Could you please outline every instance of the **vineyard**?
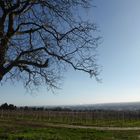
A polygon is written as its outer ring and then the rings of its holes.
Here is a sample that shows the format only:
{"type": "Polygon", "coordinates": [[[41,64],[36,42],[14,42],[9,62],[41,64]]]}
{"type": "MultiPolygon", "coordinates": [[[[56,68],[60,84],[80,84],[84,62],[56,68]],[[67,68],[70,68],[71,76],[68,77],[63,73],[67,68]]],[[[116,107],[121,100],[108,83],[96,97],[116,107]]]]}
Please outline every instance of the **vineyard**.
{"type": "Polygon", "coordinates": [[[31,110],[24,110],[20,109],[12,110],[2,110],[1,108],[0,113],[0,119],[2,120],[6,119],[25,120],[38,121],[50,123],[56,123],[67,124],[80,125],[99,126],[140,126],[140,111],[106,111],[102,110],[88,111],[59,111],[41,110],[37,111],[31,110]]]}

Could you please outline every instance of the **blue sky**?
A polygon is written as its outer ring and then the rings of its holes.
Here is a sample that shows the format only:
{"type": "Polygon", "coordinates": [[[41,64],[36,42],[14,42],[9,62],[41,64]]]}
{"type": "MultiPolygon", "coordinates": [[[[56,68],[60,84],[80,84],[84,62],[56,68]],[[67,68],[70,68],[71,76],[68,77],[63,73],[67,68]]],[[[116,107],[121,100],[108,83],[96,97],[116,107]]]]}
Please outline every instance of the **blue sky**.
{"type": "Polygon", "coordinates": [[[86,14],[89,19],[96,22],[99,27],[101,36],[103,36],[103,40],[98,49],[98,62],[102,67],[102,71],[99,77],[102,79],[102,83],[98,83],[94,78],[91,79],[87,74],[80,72],[75,72],[74,70],[70,69],[64,74],[64,78],[62,88],[61,90],[57,90],[54,94],[48,91],[43,86],[40,90],[33,94],[27,93],[23,87],[21,83],[17,83],[13,84],[8,82],[3,84],[0,88],[0,103],[8,102],[17,105],[44,105],[83,104],[114,102],[127,102],[140,101],[140,38],[140,0],[94,0],[93,4],[97,7],[89,10],[86,14]]]}

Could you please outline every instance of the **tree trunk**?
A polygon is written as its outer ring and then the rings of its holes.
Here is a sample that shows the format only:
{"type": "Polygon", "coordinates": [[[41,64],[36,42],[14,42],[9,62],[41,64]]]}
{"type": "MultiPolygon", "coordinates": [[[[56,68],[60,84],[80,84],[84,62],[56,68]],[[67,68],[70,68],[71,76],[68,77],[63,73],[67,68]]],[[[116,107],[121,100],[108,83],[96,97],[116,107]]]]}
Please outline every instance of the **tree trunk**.
{"type": "Polygon", "coordinates": [[[2,65],[0,68],[0,82],[3,78],[4,74],[4,67],[2,65]]]}
{"type": "Polygon", "coordinates": [[[1,39],[0,42],[0,81],[1,81],[5,73],[4,62],[5,64],[5,59],[6,47],[8,40],[9,39],[1,39]]]}

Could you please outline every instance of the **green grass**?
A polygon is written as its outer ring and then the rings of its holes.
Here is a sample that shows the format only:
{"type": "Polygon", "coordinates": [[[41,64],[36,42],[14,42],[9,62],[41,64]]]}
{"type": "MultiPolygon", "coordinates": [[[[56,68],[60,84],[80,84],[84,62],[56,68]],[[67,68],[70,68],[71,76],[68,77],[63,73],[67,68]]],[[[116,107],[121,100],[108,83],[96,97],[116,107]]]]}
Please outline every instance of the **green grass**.
{"type": "Polygon", "coordinates": [[[90,129],[76,129],[64,128],[46,127],[43,124],[43,122],[30,121],[24,120],[20,120],[6,119],[4,120],[0,120],[0,140],[140,140],[140,131],[105,131],[90,129]]]}
{"type": "Polygon", "coordinates": [[[140,132],[138,131],[101,131],[85,129],[79,129],[53,128],[35,128],[27,127],[29,128],[20,127],[17,132],[15,132],[11,130],[7,129],[3,130],[0,135],[0,139],[7,139],[12,140],[19,139],[36,140],[73,140],[138,140],[139,138],[140,132]]]}

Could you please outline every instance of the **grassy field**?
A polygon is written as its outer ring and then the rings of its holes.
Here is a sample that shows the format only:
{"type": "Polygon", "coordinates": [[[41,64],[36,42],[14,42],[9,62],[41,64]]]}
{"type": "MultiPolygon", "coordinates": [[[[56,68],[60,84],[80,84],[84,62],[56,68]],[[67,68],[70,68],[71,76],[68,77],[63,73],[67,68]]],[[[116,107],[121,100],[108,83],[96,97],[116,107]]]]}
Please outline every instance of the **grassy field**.
{"type": "Polygon", "coordinates": [[[128,131],[105,131],[90,129],[81,129],[63,128],[47,127],[43,125],[43,122],[39,121],[41,122],[23,120],[19,120],[1,119],[0,122],[0,140],[140,140],[140,131],[132,131],[134,130],[128,131]]]}

